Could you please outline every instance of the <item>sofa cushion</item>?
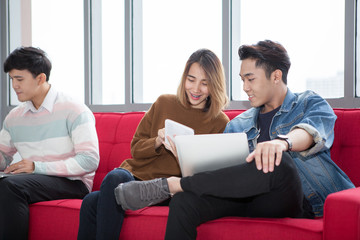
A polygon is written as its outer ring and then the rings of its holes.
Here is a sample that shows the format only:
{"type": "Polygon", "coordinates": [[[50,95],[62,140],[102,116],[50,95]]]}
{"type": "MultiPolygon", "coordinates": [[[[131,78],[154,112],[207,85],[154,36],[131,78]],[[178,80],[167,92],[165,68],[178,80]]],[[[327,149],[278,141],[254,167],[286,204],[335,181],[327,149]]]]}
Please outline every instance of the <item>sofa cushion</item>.
{"type": "Polygon", "coordinates": [[[82,200],[78,199],[66,199],[62,200],[57,200],[40,202],[33,204],[32,203],[30,207],[29,226],[29,240],[41,240],[72,239],[76,239],[79,223],[79,210],[81,206],[82,200]]]}
{"type": "MultiPolygon", "coordinates": [[[[247,239],[245,240],[257,239],[278,240],[280,235],[282,239],[301,239],[314,240],[322,238],[323,222],[322,218],[314,220],[306,219],[298,219],[284,218],[276,219],[256,218],[227,217],[207,222],[198,227],[198,239],[210,240],[229,239],[247,239]]],[[[120,236],[120,239],[157,239],[161,236],[165,235],[167,217],[169,209],[166,207],[155,206],[149,207],[135,211],[127,211],[126,216],[120,236]],[[141,229],[141,231],[134,231],[134,229],[141,229]],[[157,226],[155,229],[154,224],[157,226]]]]}

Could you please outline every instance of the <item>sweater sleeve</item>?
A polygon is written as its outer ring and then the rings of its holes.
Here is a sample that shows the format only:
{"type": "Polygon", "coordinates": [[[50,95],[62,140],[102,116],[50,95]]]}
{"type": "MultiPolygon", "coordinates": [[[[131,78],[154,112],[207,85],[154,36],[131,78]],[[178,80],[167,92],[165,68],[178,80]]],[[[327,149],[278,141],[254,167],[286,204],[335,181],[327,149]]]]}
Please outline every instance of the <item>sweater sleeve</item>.
{"type": "Polygon", "coordinates": [[[157,113],[158,112],[157,105],[157,100],[149,110],[144,116],[138,126],[131,143],[131,153],[133,157],[139,159],[146,158],[150,158],[159,155],[163,149],[161,146],[158,150],[155,150],[155,142],[157,135],[157,131],[160,129],[156,129],[159,122],[159,117],[157,113]]]}
{"type": "Polygon", "coordinates": [[[218,124],[215,124],[215,132],[218,133],[223,133],[227,124],[230,120],[228,116],[224,113],[222,112],[220,116],[219,117],[218,124]]]}
{"type": "Polygon", "coordinates": [[[92,113],[88,110],[81,113],[76,117],[74,121],[68,121],[68,129],[73,145],[75,156],[55,161],[46,162],[34,161],[35,169],[34,173],[68,177],[81,176],[88,173],[93,172],[97,169],[99,162],[99,153],[98,140],[95,125],[95,119],[92,113]]]}

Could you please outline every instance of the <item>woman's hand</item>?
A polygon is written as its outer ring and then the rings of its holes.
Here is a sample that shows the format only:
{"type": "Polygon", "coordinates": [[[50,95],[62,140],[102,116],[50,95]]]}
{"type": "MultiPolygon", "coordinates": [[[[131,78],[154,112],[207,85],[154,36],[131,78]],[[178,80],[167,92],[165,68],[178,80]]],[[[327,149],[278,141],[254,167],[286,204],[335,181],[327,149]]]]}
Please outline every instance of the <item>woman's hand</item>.
{"type": "Polygon", "coordinates": [[[158,136],[156,137],[155,144],[155,149],[159,148],[161,145],[165,143],[165,128],[161,128],[163,129],[159,129],[158,132],[158,136]]]}
{"type": "Polygon", "coordinates": [[[169,135],[168,138],[169,144],[165,143],[164,144],[165,148],[172,152],[175,157],[178,158],[177,153],[176,146],[175,144],[170,137],[169,135]]]}
{"type": "MultiPolygon", "coordinates": [[[[158,136],[156,137],[155,144],[155,149],[159,148],[162,145],[164,145],[167,150],[171,151],[176,158],[177,158],[177,155],[176,148],[175,144],[169,136],[168,137],[169,144],[168,145],[165,141],[165,128],[163,128],[158,130],[158,136]]],[[[172,136],[175,137],[175,136],[176,135],[172,136]]]]}

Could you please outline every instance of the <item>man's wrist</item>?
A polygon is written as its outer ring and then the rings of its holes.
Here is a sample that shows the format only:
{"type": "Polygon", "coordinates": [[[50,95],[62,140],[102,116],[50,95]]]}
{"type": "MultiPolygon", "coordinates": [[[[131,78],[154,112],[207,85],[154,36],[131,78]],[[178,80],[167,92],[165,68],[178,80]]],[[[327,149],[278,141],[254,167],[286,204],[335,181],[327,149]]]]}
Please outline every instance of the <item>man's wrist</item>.
{"type": "Polygon", "coordinates": [[[33,170],[32,173],[35,173],[35,162],[32,162],[33,166],[33,170]]]}
{"type": "Polygon", "coordinates": [[[278,135],[276,139],[282,140],[287,143],[287,151],[291,151],[292,149],[292,143],[290,139],[289,140],[288,136],[284,135],[278,135]]]}

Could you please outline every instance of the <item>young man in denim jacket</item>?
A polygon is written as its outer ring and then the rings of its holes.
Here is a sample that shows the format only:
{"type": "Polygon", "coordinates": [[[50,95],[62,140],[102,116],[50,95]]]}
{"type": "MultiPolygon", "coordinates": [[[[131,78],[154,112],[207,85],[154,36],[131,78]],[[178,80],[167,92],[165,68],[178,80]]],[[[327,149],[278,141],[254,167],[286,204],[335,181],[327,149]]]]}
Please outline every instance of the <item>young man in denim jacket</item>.
{"type": "MultiPolygon", "coordinates": [[[[263,217],[284,217],[311,218],[322,215],[325,198],[331,193],[354,187],[350,180],[345,174],[330,158],[330,151],[334,138],[334,127],[336,116],[326,101],[310,90],[296,95],[287,88],[287,78],[290,62],[287,52],[280,44],[267,40],[253,45],[244,45],[239,48],[239,56],[242,61],[240,75],[243,81],[243,89],[249,97],[252,108],[241,114],[228,123],[224,133],[243,132],[247,134],[249,146],[251,152],[246,160],[249,163],[214,171],[199,173],[189,177],[179,178],[157,179],[147,182],[136,182],[117,186],[115,192],[118,202],[127,209],[138,209],[161,201],[173,195],[170,205],[170,209],[166,232],[166,239],[196,239],[196,227],[204,222],[226,216],[263,217]]],[[[174,144],[168,148],[174,150],[174,144]]]]}

